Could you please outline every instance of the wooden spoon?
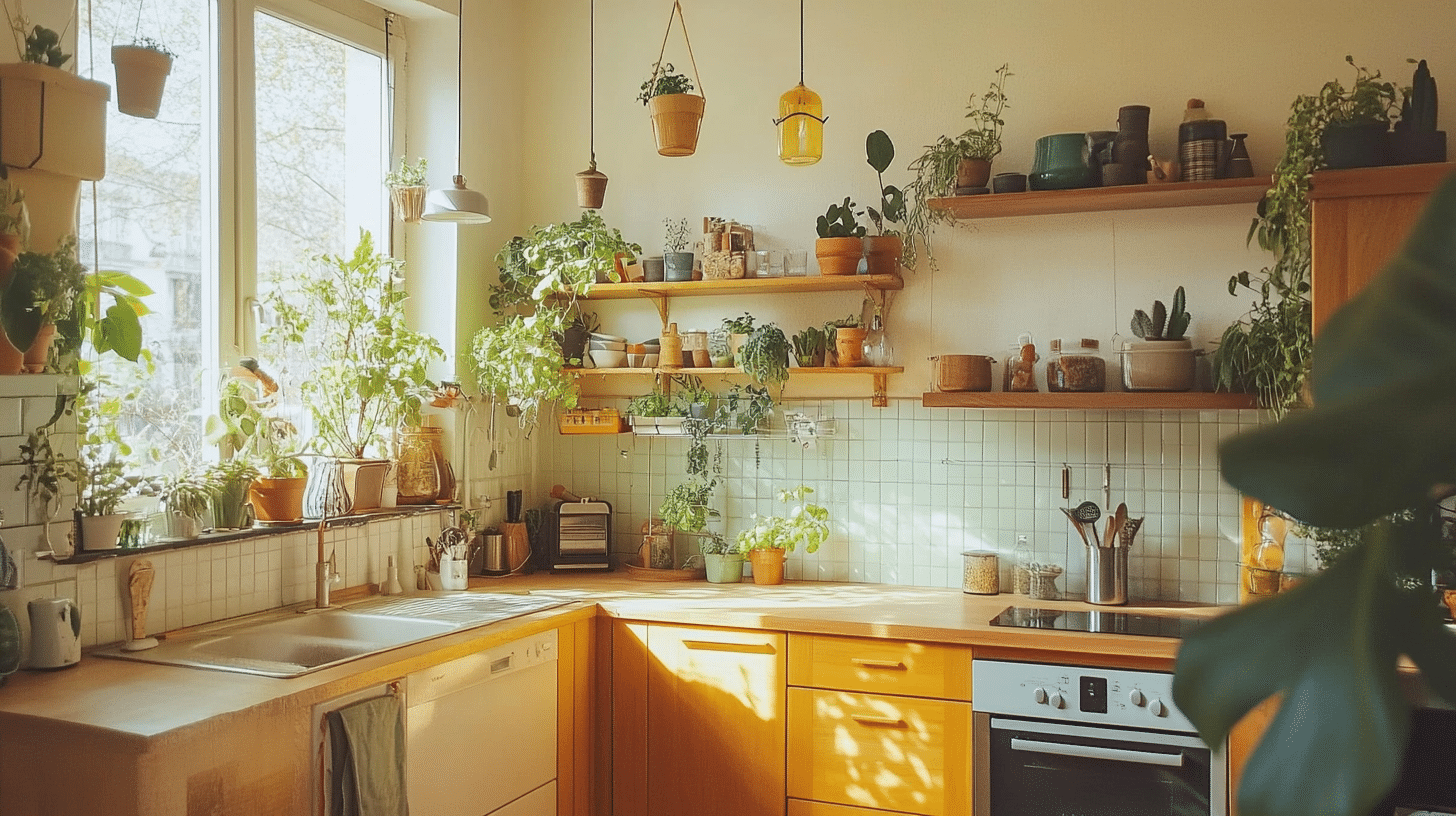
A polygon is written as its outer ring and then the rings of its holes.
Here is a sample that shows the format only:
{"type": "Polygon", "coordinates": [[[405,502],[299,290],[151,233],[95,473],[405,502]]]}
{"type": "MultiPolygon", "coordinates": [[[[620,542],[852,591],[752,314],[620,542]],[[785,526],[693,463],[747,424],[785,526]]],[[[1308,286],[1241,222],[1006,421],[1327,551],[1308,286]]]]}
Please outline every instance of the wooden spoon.
{"type": "Polygon", "coordinates": [[[1107,529],[1102,547],[1113,547],[1118,545],[1120,533],[1128,518],[1128,511],[1125,503],[1120,503],[1113,515],[1109,520],[1107,529]]]}

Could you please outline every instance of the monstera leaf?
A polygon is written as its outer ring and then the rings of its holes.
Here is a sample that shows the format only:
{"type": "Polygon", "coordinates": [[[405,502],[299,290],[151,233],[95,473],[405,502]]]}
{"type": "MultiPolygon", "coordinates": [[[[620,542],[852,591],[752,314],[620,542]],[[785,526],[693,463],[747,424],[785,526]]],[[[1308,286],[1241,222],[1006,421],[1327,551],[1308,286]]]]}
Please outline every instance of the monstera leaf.
{"type": "Polygon", "coordinates": [[[1315,406],[1271,426],[1230,439],[1221,447],[1222,471],[1229,484],[1312,525],[1357,528],[1400,509],[1417,508],[1415,524],[1378,524],[1344,560],[1287,594],[1240,609],[1202,628],[1185,642],[1178,661],[1174,698],[1210,744],[1220,743],[1243,714],[1265,699],[1281,694],[1280,710],[1250,761],[1238,798],[1243,816],[1365,815],[1394,783],[1409,727],[1408,705],[1397,684],[1396,660],[1404,654],[1419,667],[1428,686],[1447,701],[1456,703],[1456,640],[1440,625],[1430,588],[1409,589],[1398,575],[1425,575],[1440,557],[1433,501],[1456,482],[1456,178],[1442,184],[1400,255],[1355,299],[1331,319],[1315,346],[1312,381],[1315,406]]]}

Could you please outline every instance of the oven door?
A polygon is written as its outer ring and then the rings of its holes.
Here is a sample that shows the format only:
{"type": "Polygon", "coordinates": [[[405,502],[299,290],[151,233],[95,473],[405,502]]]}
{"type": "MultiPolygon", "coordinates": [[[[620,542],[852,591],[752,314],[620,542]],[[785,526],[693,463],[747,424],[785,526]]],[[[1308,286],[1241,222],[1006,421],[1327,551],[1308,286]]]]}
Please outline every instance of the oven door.
{"type": "Polygon", "coordinates": [[[1002,717],[981,713],[975,716],[975,816],[1223,816],[1226,812],[1226,766],[1222,752],[1213,752],[1195,735],[1173,734],[1002,717]]]}

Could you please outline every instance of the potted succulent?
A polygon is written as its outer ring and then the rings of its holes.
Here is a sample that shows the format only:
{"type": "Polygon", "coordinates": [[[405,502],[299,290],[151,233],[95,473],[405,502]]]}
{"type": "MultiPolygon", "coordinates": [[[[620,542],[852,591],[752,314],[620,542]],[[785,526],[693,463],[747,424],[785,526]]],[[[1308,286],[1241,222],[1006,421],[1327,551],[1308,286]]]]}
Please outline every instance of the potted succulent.
{"type": "Polygon", "coordinates": [[[1348,168],[1386,165],[1392,163],[1389,130],[1392,117],[1397,111],[1397,92],[1393,83],[1380,81],[1382,76],[1356,64],[1348,54],[1345,61],[1357,70],[1355,81],[1347,91],[1337,79],[1327,82],[1316,96],[1298,98],[1295,103],[1293,116],[1308,116],[1308,126],[1318,130],[1325,165],[1331,168],[1348,168]]]}
{"type": "Polygon", "coordinates": [[[155,118],[158,114],[167,78],[170,73],[176,54],[162,44],[148,37],[138,37],[130,45],[112,45],[111,56],[115,71],[118,109],[125,114],[141,118],[155,118]]]}
{"type": "Polygon", "coordinates": [[[202,471],[189,468],[164,478],[158,486],[158,497],[167,517],[169,534],[173,538],[194,539],[199,536],[204,526],[204,517],[221,491],[221,484],[213,481],[202,471]]]}
{"type": "Polygon", "coordinates": [[[687,219],[679,219],[665,218],[664,223],[665,228],[664,247],[665,281],[689,281],[693,279],[694,261],[694,254],[689,248],[689,228],[687,219]]]}
{"type": "Polygon", "coordinates": [[[859,270],[860,262],[865,253],[863,240],[867,229],[857,221],[856,204],[847,196],[841,204],[831,204],[825,214],[818,216],[816,223],[817,238],[815,248],[821,275],[855,275],[859,270]]]}
{"type": "Polygon", "coordinates": [[[741,316],[722,319],[722,327],[728,334],[731,354],[735,361],[739,356],[741,348],[755,328],[755,319],[750,313],[746,312],[741,316]]]}
{"type": "Polygon", "coordinates": [[[736,544],[739,551],[747,554],[753,565],[754,583],[764,585],[782,584],[786,553],[802,545],[807,553],[815,553],[829,535],[828,509],[806,501],[814,491],[804,484],[779,493],[778,501],[791,506],[784,516],[773,515],[761,517],[756,513],[751,516],[751,525],[737,535],[736,544]]]}
{"type": "MultiPolygon", "coordinates": [[[[264,334],[264,342],[275,343],[285,355],[291,347],[308,345],[313,368],[301,377],[299,392],[313,419],[314,444],[342,465],[353,513],[379,508],[388,458],[365,458],[385,455],[394,430],[402,424],[418,424],[422,402],[435,390],[426,373],[430,361],[445,357],[437,340],[407,327],[401,261],[375,253],[371,233],[361,230],[359,242],[349,257],[325,255],[314,258],[315,273],[281,281],[264,299],[276,318],[264,334]]],[[[328,468],[315,468],[313,476],[332,481],[328,468]]]]}
{"type": "Polygon", "coordinates": [[[716,532],[707,532],[701,537],[700,550],[704,558],[706,578],[710,583],[739,583],[742,579],[742,572],[745,556],[721,534],[716,532]]]}
{"type": "Polygon", "coordinates": [[[692,155],[695,151],[705,106],[705,97],[690,93],[694,88],[692,81],[676,71],[673,65],[659,61],[653,65],[652,75],[641,85],[638,100],[648,107],[659,155],[674,157],[692,155]]]}
{"type": "Polygon", "coordinates": [[[827,332],[819,327],[811,326],[796,334],[793,339],[795,358],[799,367],[822,367],[825,363],[827,343],[827,332]]]}
{"type": "Polygon", "coordinates": [[[906,186],[905,248],[901,258],[906,268],[915,268],[922,247],[934,267],[934,258],[930,251],[929,234],[935,223],[955,223],[949,214],[929,207],[929,199],[951,195],[959,188],[979,188],[985,186],[990,174],[991,161],[1002,150],[1001,137],[1004,124],[1002,114],[1007,104],[1004,88],[1005,80],[1010,76],[1008,63],[997,69],[986,93],[979,96],[972,94],[968,101],[966,118],[971,120],[971,127],[956,137],[941,136],[909,165],[916,177],[906,186]]]}
{"type": "Polygon", "coordinates": [[[405,157],[401,156],[398,169],[388,173],[385,178],[385,184],[389,190],[392,207],[396,217],[405,223],[419,223],[422,219],[428,186],[426,180],[427,160],[421,157],[416,164],[412,165],[407,162],[405,157]]]}
{"type": "Polygon", "coordinates": [[[904,248],[903,241],[898,233],[886,230],[885,223],[900,224],[905,220],[906,210],[904,192],[895,185],[884,185],[883,174],[890,166],[895,156],[893,142],[883,130],[876,130],[868,135],[866,141],[867,163],[876,171],[880,195],[879,209],[867,206],[866,211],[878,234],[865,238],[869,274],[895,274],[898,270],[898,264],[904,248]]]}
{"type": "Polygon", "coordinates": [[[1130,327],[1140,341],[1126,341],[1121,350],[1124,386],[1128,391],[1187,391],[1192,389],[1195,376],[1195,354],[1190,340],[1185,337],[1191,318],[1185,307],[1186,298],[1184,287],[1178,286],[1173,297],[1171,311],[1160,301],[1154,302],[1151,314],[1136,309],[1130,327]]]}

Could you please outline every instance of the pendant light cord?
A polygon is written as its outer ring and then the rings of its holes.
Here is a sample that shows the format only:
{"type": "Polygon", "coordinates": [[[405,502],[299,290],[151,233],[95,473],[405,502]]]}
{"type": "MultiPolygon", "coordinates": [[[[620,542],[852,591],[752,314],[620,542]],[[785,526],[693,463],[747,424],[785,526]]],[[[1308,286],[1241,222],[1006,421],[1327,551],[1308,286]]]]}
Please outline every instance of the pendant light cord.
{"type": "Polygon", "coordinates": [[[594,147],[594,125],[595,121],[594,112],[595,64],[595,0],[590,0],[589,56],[590,62],[589,74],[590,78],[589,95],[589,138],[590,164],[594,171],[596,167],[596,163],[594,147]]]}
{"type": "Polygon", "coordinates": [[[457,159],[455,171],[456,175],[464,177],[461,166],[463,149],[463,13],[465,0],[459,0],[459,12],[457,20],[457,159]]]}
{"type": "Polygon", "coordinates": [[[804,54],[805,46],[805,29],[804,0],[800,0],[800,9],[801,15],[800,24],[800,85],[804,85],[804,70],[805,58],[804,54]]]}

